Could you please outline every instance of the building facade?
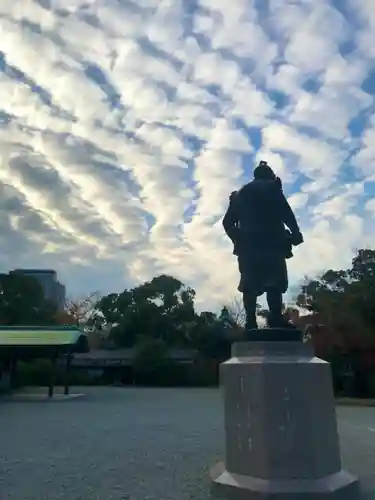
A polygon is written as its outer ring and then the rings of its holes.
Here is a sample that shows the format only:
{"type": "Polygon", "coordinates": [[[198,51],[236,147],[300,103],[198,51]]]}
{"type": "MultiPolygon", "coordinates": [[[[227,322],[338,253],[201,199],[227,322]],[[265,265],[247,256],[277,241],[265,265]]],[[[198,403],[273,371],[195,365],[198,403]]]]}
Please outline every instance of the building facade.
{"type": "Polygon", "coordinates": [[[17,273],[32,277],[38,280],[44,292],[45,298],[49,300],[55,304],[59,310],[63,310],[65,305],[66,295],[66,289],[64,285],[59,282],[57,278],[57,274],[55,270],[45,269],[17,269],[10,272],[17,273]]]}

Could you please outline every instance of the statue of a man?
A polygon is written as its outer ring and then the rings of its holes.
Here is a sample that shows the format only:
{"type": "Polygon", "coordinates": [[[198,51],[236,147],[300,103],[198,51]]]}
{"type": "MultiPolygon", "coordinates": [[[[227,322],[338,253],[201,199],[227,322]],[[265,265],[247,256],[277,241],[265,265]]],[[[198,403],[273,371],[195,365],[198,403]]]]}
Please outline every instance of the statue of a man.
{"type": "Polygon", "coordinates": [[[234,245],[234,253],[238,258],[238,262],[241,278],[239,290],[243,295],[243,299],[247,320],[246,325],[247,329],[257,328],[256,315],[257,298],[266,292],[269,309],[268,327],[286,327],[290,326],[283,316],[283,295],[288,289],[288,279],[286,259],[292,257],[292,245],[296,246],[303,242],[303,237],[293,212],[283,193],[281,181],[266,162],[261,161],[254,171],[254,179],[239,190],[231,194],[229,206],[223,220],[223,225],[226,233],[234,245]]]}

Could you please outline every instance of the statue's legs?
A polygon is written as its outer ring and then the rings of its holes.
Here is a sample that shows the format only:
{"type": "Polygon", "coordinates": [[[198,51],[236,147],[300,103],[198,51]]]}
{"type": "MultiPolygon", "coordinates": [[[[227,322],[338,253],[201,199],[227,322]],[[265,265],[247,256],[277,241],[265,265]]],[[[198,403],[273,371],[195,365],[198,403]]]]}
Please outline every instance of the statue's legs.
{"type": "Polygon", "coordinates": [[[244,290],[243,293],[243,302],[246,315],[246,329],[252,329],[257,328],[256,313],[257,299],[257,295],[248,291],[244,290]]]}
{"type": "MultiPolygon", "coordinates": [[[[267,290],[267,301],[269,309],[268,323],[269,327],[284,327],[287,323],[283,316],[283,294],[277,290],[267,290]]],[[[246,315],[246,328],[248,329],[257,328],[256,314],[257,298],[256,294],[243,290],[243,302],[246,315]]]]}
{"type": "Polygon", "coordinates": [[[279,290],[273,289],[275,290],[267,290],[267,301],[269,308],[269,315],[267,321],[269,328],[296,328],[288,320],[283,314],[283,295],[279,290]]]}
{"type": "Polygon", "coordinates": [[[282,328],[290,326],[283,316],[283,295],[288,287],[288,279],[286,262],[284,257],[281,253],[263,252],[264,253],[245,251],[244,250],[238,254],[238,261],[241,278],[238,289],[243,295],[243,302],[247,320],[246,325],[247,329],[257,328],[256,313],[257,298],[266,292],[269,311],[268,323],[269,327],[282,328]]]}
{"type": "Polygon", "coordinates": [[[268,290],[266,295],[267,299],[267,303],[269,308],[269,319],[274,322],[281,321],[283,318],[283,298],[282,293],[274,289],[268,290]]]}

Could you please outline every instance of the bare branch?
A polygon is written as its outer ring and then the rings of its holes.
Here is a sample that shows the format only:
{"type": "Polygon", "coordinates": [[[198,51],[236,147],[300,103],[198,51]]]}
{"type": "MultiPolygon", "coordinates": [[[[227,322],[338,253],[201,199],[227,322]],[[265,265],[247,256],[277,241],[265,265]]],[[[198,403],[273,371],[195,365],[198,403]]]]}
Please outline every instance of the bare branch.
{"type": "Polygon", "coordinates": [[[75,299],[67,299],[65,305],[65,310],[69,315],[73,317],[75,321],[78,326],[85,326],[95,312],[95,306],[101,298],[100,292],[96,291],[89,294],[88,296],[75,299]]]}
{"type": "Polygon", "coordinates": [[[243,306],[242,300],[238,297],[234,297],[233,299],[229,301],[230,302],[224,305],[227,309],[231,318],[236,325],[241,328],[245,326],[246,320],[246,315],[245,310],[243,306]]]}

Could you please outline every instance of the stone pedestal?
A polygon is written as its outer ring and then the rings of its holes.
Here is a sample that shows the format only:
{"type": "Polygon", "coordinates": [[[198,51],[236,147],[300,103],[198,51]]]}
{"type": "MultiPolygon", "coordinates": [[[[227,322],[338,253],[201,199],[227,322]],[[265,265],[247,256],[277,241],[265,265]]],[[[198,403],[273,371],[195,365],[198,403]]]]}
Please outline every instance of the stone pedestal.
{"type": "Polygon", "coordinates": [[[216,465],[211,471],[213,495],[228,499],[259,500],[263,499],[286,500],[356,500],[359,496],[359,480],[342,470],[330,367],[328,363],[314,356],[310,345],[302,342],[252,341],[235,343],[232,348],[232,358],[221,365],[221,381],[224,391],[226,451],[225,463],[216,465]]]}

